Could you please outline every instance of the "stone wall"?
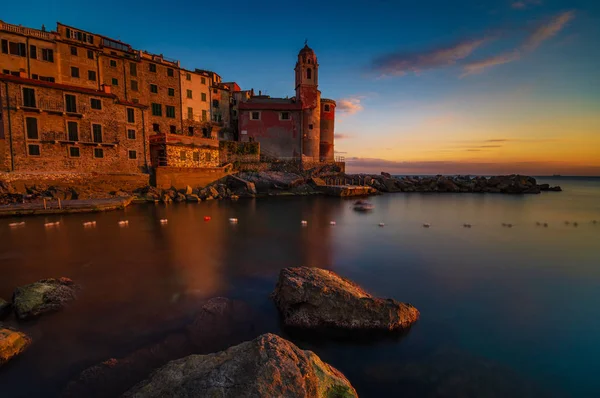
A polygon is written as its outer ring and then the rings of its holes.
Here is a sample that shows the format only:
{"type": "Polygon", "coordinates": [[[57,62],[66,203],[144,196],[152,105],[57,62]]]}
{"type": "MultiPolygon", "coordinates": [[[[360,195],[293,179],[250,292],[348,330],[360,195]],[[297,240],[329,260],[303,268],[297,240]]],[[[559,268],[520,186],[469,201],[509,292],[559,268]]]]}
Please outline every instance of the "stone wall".
{"type": "Polygon", "coordinates": [[[173,187],[180,189],[187,187],[185,186],[199,187],[203,187],[227,175],[232,173],[232,169],[223,167],[219,168],[202,168],[170,167],[158,167],[155,169],[156,183],[156,188],[167,189],[173,187]]]}
{"type": "Polygon", "coordinates": [[[219,146],[220,160],[222,164],[238,162],[243,163],[254,163],[260,161],[260,142],[248,142],[226,141],[220,141],[219,146]]]}
{"type": "MultiPolygon", "coordinates": [[[[68,91],[42,86],[8,82],[0,90],[4,112],[2,120],[6,137],[4,145],[8,146],[8,134],[12,136],[12,152],[14,160],[14,171],[67,171],[90,172],[101,170],[106,173],[141,173],[145,171],[146,158],[142,119],[142,108],[132,107],[135,117],[134,123],[127,123],[127,107],[118,103],[112,95],[101,92],[87,93],[79,91],[68,91]],[[22,92],[23,86],[35,89],[36,109],[23,108],[22,92]],[[64,113],[65,94],[75,95],[77,108],[77,113],[64,113]],[[38,138],[28,138],[26,124],[28,118],[37,120],[38,138]],[[70,141],[67,130],[69,121],[78,125],[78,141],[70,141]],[[92,124],[101,125],[101,142],[95,142],[92,131],[92,124]],[[102,110],[91,109],[91,99],[100,100],[102,110]],[[39,155],[29,151],[31,146],[39,147],[39,155]],[[135,130],[135,138],[128,138],[128,130],[135,130]],[[78,148],[80,156],[74,156],[70,148],[78,148]],[[6,109],[6,95],[9,99],[11,105],[6,109]]],[[[3,163],[10,168],[10,158],[3,163]]]]}
{"type": "Polygon", "coordinates": [[[220,163],[219,156],[219,150],[216,148],[203,148],[175,145],[166,145],[166,154],[169,167],[186,168],[191,168],[218,167],[220,163]]]}

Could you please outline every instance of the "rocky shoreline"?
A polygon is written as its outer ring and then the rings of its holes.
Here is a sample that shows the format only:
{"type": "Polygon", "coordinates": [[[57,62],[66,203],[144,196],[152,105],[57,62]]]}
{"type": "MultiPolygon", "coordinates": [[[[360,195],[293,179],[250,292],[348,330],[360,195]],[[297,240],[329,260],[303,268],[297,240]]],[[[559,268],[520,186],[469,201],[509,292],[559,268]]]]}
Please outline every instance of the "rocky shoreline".
{"type": "Polygon", "coordinates": [[[519,175],[511,175],[484,177],[480,176],[408,176],[396,177],[384,172],[380,174],[348,174],[332,172],[300,173],[277,171],[263,171],[261,172],[240,172],[226,176],[204,187],[196,187],[188,186],[184,189],[161,189],[150,186],[145,186],[134,189],[105,192],[89,186],[74,186],[62,187],[40,184],[18,188],[5,181],[0,181],[0,205],[39,203],[45,200],[76,200],[112,197],[117,198],[133,198],[134,203],[151,202],[196,202],[214,200],[275,196],[296,196],[319,195],[326,193],[325,187],[332,186],[352,185],[366,187],[371,194],[400,192],[405,193],[484,193],[507,194],[537,194],[547,191],[562,191],[559,186],[552,187],[548,184],[538,184],[534,177],[519,175]]]}

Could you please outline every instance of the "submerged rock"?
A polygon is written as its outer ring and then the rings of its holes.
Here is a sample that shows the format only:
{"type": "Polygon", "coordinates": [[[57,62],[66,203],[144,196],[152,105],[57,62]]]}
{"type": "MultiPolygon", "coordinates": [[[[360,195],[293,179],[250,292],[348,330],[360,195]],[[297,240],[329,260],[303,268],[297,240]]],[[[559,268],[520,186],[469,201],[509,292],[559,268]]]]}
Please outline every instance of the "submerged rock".
{"type": "Polygon", "coordinates": [[[360,331],[388,331],[401,330],[407,328],[419,318],[419,312],[412,304],[403,303],[390,299],[375,298],[354,283],[330,271],[318,268],[298,267],[281,269],[278,283],[272,296],[283,317],[286,326],[302,328],[319,329],[326,329],[330,328],[360,331]]]}
{"type": "Polygon", "coordinates": [[[0,319],[2,319],[10,313],[11,308],[11,304],[0,298],[0,319]]]}
{"type": "Polygon", "coordinates": [[[291,342],[272,334],[264,334],[253,340],[231,347],[224,351],[206,355],[193,355],[170,362],[156,371],[146,380],[140,383],[123,396],[140,398],[145,397],[291,397],[357,397],[357,393],[342,373],[324,362],[314,352],[301,350],[291,342]]]}
{"type": "Polygon", "coordinates": [[[58,279],[46,279],[27,285],[17,288],[13,295],[13,305],[16,314],[19,319],[24,319],[34,317],[44,313],[60,310],[66,304],[76,298],[76,292],[77,288],[75,284],[71,279],[62,277],[58,279]]]}
{"type": "Polygon", "coordinates": [[[22,353],[31,343],[31,339],[26,335],[24,333],[4,328],[0,328],[0,365],[4,364],[14,357],[22,353]]]}

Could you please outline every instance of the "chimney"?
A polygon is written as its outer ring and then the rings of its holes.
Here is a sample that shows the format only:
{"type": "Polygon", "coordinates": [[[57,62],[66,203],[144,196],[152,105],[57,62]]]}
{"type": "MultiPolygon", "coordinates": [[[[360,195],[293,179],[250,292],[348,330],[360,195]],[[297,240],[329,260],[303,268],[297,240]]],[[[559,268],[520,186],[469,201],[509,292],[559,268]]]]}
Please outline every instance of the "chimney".
{"type": "Polygon", "coordinates": [[[101,87],[102,90],[101,91],[105,93],[110,94],[111,92],[111,86],[106,84],[102,84],[101,87]]]}
{"type": "Polygon", "coordinates": [[[262,94],[262,92],[260,89],[259,91],[259,96],[263,95],[262,94]]]}

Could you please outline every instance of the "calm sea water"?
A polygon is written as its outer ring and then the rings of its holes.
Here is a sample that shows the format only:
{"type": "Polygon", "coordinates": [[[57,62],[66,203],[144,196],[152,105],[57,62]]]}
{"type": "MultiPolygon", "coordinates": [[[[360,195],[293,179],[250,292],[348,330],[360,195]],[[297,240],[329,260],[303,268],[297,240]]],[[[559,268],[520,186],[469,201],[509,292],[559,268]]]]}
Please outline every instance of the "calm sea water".
{"type": "Polygon", "coordinates": [[[0,296],[9,299],[15,287],[48,277],[69,276],[84,286],[78,301],[63,311],[18,326],[32,336],[35,342],[22,356],[0,369],[0,396],[56,396],[68,380],[92,364],[137,348],[148,335],[161,330],[180,294],[192,292],[202,297],[224,296],[244,300],[265,316],[264,330],[282,334],[344,372],[362,397],[483,396],[600,396],[600,318],[597,307],[600,302],[600,179],[568,179],[539,179],[539,183],[561,184],[565,192],[522,196],[462,194],[390,194],[371,198],[376,208],[371,214],[358,214],[351,209],[351,201],[334,198],[274,198],[193,204],[134,206],[122,212],[27,219],[25,228],[9,229],[9,219],[0,219],[0,296]],[[355,281],[374,294],[409,302],[421,310],[421,320],[401,339],[370,342],[333,341],[286,335],[280,327],[276,310],[268,298],[281,268],[302,265],[325,267],[355,281]],[[61,219],[59,229],[46,230],[42,223],[61,219]],[[83,221],[97,220],[96,229],[83,229],[83,221]],[[129,219],[129,228],[119,228],[118,220],[129,219]],[[237,225],[228,224],[230,216],[240,219],[237,225]],[[536,226],[536,221],[549,223],[549,228],[536,226]],[[168,218],[168,225],[159,225],[160,218],[168,218]],[[308,219],[308,227],[302,228],[299,221],[308,219]],[[565,221],[578,222],[578,226],[565,225],[565,221]],[[472,229],[463,228],[462,223],[472,223],[472,229]],[[501,223],[513,223],[513,228],[502,227],[501,223]]]}

